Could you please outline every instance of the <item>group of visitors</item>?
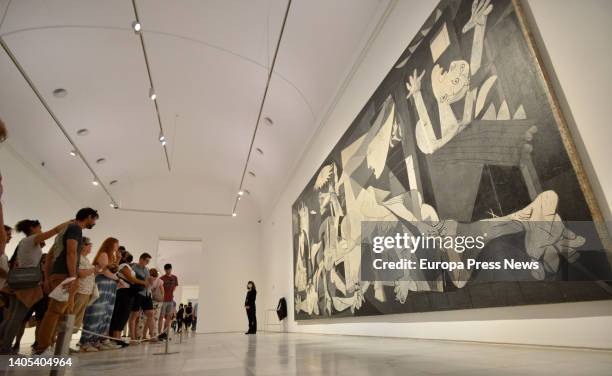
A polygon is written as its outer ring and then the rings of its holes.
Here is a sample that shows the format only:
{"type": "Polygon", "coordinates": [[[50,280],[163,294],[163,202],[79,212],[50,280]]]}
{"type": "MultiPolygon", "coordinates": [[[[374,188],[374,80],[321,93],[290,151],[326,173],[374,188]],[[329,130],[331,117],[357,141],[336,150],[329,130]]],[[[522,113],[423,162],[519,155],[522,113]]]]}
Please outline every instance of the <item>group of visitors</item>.
{"type": "MultiPolygon", "coordinates": [[[[36,330],[33,354],[51,355],[51,347],[55,340],[59,323],[63,315],[73,314],[75,332],[81,328],[78,352],[90,352],[120,348],[145,339],[152,341],[167,338],[166,334],[174,315],[173,293],[178,285],[178,278],[172,274],[172,267],[169,263],[164,266],[164,275],[160,277],[157,269],[147,268],[152,256],[144,251],[135,263],[132,254],[120,245],[116,238],[110,237],[103,241],[91,262],[88,257],[92,249],[92,241],[82,234],[83,229],[92,229],[98,219],[98,212],[90,208],[83,208],[77,212],[75,219],[62,223],[47,231],[43,231],[39,221],[27,219],[17,223],[15,230],[25,236],[19,242],[10,260],[4,251],[0,257],[0,285],[2,320],[0,326],[0,353],[5,354],[16,353],[19,349],[21,336],[27,323],[34,317],[36,330]],[[45,241],[55,236],[55,242],[47,254],[42,253],[45,241]],[[144,313],[144,331],[140,336],[136,329],[141,313],[144,313]],[[124,341],[121,335],[127,325],[130,341],[124,341]]],[[[5,242],[12,238],[12,228],[3,224],[5,242]]]]}

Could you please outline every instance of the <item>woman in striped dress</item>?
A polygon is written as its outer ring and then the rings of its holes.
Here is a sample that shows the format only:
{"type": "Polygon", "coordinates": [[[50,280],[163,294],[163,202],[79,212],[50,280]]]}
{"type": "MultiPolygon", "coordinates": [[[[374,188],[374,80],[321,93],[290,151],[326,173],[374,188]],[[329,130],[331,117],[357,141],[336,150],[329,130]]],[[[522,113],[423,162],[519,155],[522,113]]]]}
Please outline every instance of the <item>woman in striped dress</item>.
{"type": "Polygon", "coordinates": [[[107,336],[115,302],[118,277],[115,275],[117,267],[119,242],[116,238],[109,237],[102,244],[94,259],[93,264],[96,270],[96,284],[99,291],[99,297],[94,303],[87,307],[83,321],[83,332],[80,339],[80,348],[82,352],[88,352],[116,348],[117,345],[101,338],[98,334],[107,336]]]}

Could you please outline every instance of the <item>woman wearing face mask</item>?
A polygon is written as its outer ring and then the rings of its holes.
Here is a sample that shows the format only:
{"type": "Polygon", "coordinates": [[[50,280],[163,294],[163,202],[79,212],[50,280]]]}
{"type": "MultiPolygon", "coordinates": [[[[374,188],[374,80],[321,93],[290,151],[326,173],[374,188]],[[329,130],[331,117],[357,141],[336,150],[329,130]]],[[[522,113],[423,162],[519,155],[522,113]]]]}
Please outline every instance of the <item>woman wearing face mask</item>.
{"type": "Polygon", "coordinates": [[[249,281],[247,284],[247,290],[248,290],[245,302],[245,307],[248,319],[249,327],[248,331],[244,334],[256,334],[257,329],[256,310],[256,306],[255,302],[257,293],[255,285],[253,281],[249,281]]]}

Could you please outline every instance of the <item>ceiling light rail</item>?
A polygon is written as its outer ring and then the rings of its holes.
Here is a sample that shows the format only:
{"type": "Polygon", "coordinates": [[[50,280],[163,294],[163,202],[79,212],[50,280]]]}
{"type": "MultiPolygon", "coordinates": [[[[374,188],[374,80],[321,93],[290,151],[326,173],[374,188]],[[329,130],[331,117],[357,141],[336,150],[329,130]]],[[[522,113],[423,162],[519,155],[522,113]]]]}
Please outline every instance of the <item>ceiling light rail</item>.
{"type": "Polygon", "coordinates": [[[159,107],[157,99],[157,95],[154,88],[153,80],[148,56],[142,31],[142,25],[139,16],[136,0],[132,0],[134,15],[135,19],[132,24],[132,28],[135,34],[138,36],[142,50],[149,83],[149,98],[153,101],[159,128],[159,132],[160,136],[159,140],[164,151],[168,171],[172,171],[167,148],[167,140],[164,135],[163,124],[161,119],[159,107]]]}
{"type": "MultiPolygon", "coordinates": [[[[245,177],[247,173],[249,162],[253,151],[254,143],[262,116],[263,109],[265,104],[272,76],[280,47],[286,24],[292,1],[293,0],[288,0],[281,28],[276,45],[272,61],[269,69],[265,87],[254,129],[252,135],[248,153],[247,155],[239,186],[239,193],[235,200],[232,212],[233,217],[237,215],[237,207],[241,197],[240,191],[244,193],[244,188],[243,188],[245,177]]],[[[273,123],[272,121],[268,116],[264,120],[270,127],[273,123]]],[[[249,171],[250,176],[255,177],[255,173],[249,171]]],[[[263,150],[259,153],[263,155],[263,150]]]]}
{"type": "Polygon", "coordinates": [[[2,48],[8,56],[21,75],[55,123],[72,147],[70,154],[75,157],[79,157],[93,176],[92,184],[101,187],[109,199],[111,204],[118,207],[117,202],[86,159],[81,152],[62,124],[32,81],[11,50],[2,37],[0,37],[0,44],[2,48]]]}

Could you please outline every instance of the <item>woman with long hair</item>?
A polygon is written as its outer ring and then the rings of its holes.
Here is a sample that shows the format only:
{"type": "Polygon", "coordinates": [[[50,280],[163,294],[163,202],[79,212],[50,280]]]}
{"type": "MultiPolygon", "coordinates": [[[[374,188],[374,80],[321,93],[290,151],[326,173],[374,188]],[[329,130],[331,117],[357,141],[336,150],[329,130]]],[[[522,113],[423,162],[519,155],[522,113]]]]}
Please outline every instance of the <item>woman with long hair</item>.
{"type": "Polygon", "coordinates": [[[119,243],[117,239],[110,237],[103,242],[94,259],[93,264],[96,276],[95,280],[99,293],[98,299],[86,308],[83,323],[83,330],[80,340],[80,351],[85,352],[90,352],[115,348],[118,346],[107,340],[103,340],[99,335],[107,335],[115,303],[117,284],[118,278],[115,274],[117,271],[117,261],[116,257],[119,247],[119,243]]]}
{"type": "Polygon", "coordinates": [[[256,306],[255,302],[257,293],[255,285],[253,281],[248,281],[247,286],[247,291],[248,289],[247,295],[245,301],[245,307],[247,315],[249,327],[248,331],[244,334],[256,334],[257,330],[256,310],[256,306]]]}
{"type": "MultiPolygon", "coordinates": [[[[144,287],[146,282],[137,278],[132,267],[133,256],[127,250],[123,255],[117,275],[121,281],[117,291],[116,305],[114,308],[110,324],[109,332],[111,336],[119,340],[121,339],[121,334],[125,327],[129,319],[136,293],[134,287],[137,285],[144,287]]],[[[136,339],[134,333],[130,333],[132,339],[136,339]]],[[[116,343],[123,343],[121,340],[116,343]]]]}
{"type": "MultiPolygon", "coordinates": [[[[9,301],[8,318],[0,326],[0,341],[2,341],[2,346],[0,353],[7,354],[16,351],[12,349],[12,343],[19,331],[22,323],[28,312],[37,302],[43,298],[43,293],[40,280],[38,284],[34,287],[24,288],[12,288],[9,286],[5,288],[7,293],[9,293],[9,301]]],[[[15,227],[17,231],[25,235],[18,245],[11,263],[12,265],[11,269],[28,268],[40,268],[42,255],[42,247],[44,247],[44,241],[56,235],[61,229],[67,225],[70,221],[61,224],[48,231],[43,232],[39,221],[26,219],[19,222],[15,227]]]]}

